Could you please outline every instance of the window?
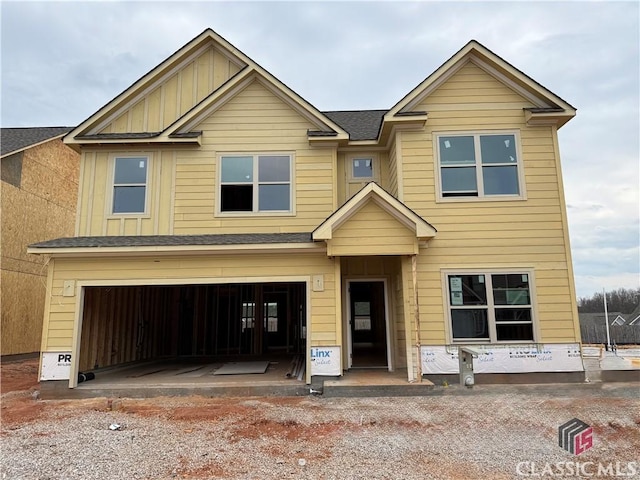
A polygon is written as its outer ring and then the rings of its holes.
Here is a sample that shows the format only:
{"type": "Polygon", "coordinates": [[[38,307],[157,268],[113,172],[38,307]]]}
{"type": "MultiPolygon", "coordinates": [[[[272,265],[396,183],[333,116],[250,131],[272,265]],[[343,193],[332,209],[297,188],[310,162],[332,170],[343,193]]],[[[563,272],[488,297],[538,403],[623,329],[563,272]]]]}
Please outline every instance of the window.
{"type": "Polygon", "coordinates": [[[146,204],[147,174],[148,166],[148,157],[119,157],[115,159],[114,173],[113,202],[112,213],[116,214],[129,213],[145,213],[146,204]]]}
{"type": "Polygon", "coordinates": [[[246,155],[244,156],[222,156],[220,160],[220,212],[288,212],[292,210],[291,187],[291,155],[246,155]]]}
{"type": "Polygon", "coordinates": [[[354,180],[358,180],[373,179],[374,175],[373,166],[373,159],[369,157],[364,158],[351,158],[351,175],[354,180]]]}
{"type": "Polygon", "coordinates": [[[449,308],[453,341],[517,342],[534,340],[532,304],[530,284],[530,275],[526,273],[502,273],[480,274],[450,274],[446,275],[449,308]]]}
{"type": "Polygon", "coordinates": [[[521,166],[517,145],[517,138],[514,133],[492,134],[469,134],[441,135],[437,136],[437,142],[440,177],[440,191],[442,197],[521,197],[520,174],[518,170],[521,166]]]}

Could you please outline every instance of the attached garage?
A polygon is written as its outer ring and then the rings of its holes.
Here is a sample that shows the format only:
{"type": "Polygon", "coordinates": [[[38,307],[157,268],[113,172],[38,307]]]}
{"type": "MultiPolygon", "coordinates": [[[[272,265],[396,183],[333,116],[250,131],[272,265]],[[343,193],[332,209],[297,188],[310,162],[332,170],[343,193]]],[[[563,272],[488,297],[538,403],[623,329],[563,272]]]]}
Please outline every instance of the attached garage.
{"type": "MultiPolygon", "coordinates": [[[[122,237],[79,237],[46,242],[32,248],[33,253],[49,254],[48,298],[43,333],[41,377],[44,389],[93,388],[122,372],[118,383],[128,389],[151,385],[154,371],[176,372],[182,376],[157,382],[177,386],[183,378],[196,378],[196,372],[181,374],[200,365],[198,372],[208,372],[194,382],[204,388],[221,382],[215,371],[225,363],[268,362],[269,381],[287,382],[287,369],[295,363],[301,385],[311,382],[310,348],[320,345],[341,345],[339,266],[326,256],[326,246],[312,241],[308,234],[218,235],[122,237]],[[96,373],[92,382],[78,383],[79,373],[96,373]]],[[[255,381],[266,383],[268,375],[261,375],[255,381]]],[[[257,383],[246,377],[243,382],[257,383]]]]}
{"type": "Polygon", "coordinates": [[[306,341],[306,299],[305,284],[301,282],[285,283],[242,283],[195,285],[153,285],[102,287],[96,286],[84,287],[80,341],[79,370],[83,372],[142,361],[166,359],[218,359],[267,358],[276,356],[304,354],[306,341]]]}

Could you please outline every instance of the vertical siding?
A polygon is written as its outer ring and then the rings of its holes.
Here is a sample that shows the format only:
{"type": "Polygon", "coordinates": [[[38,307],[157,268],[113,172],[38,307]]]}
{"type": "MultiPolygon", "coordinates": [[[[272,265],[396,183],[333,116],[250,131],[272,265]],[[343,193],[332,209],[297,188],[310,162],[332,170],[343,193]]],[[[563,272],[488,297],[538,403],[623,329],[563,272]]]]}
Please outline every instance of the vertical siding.
{"type": "Polygon", "coordinates": [[[115,119],[103,127],[98,133],[150,132],[156,132],[164,129],[238,72],[240,68],[212,45],[198,54],[185,65],[168,75],[166,79],[146,94],[134,104],[122,110],[115,119]]]}
{"type": "Polygon", "coordinates": [[[93,151],[84,151],[81,160],[83,164],[83,180],[81,184],[77,235],[97,236],[106,235],[148,235],[169,234],[171,226],[172,180],[174,172],[173,150],[146,150],[129,150],[117,152],[93,151]],[[142,154],[150,156],[147,189],[147,214],[139,217],[132,215],[112,215],[112,193],[113,157],[119,154],[128,155],[142,154]]]}

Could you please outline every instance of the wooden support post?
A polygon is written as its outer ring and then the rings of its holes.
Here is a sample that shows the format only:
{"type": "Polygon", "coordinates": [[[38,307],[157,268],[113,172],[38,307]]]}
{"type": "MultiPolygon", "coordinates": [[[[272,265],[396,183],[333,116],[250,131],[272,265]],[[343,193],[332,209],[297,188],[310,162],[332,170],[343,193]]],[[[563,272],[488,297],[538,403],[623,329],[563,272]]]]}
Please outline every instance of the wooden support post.
{"type": "Polygon", "coordinates": [[[421,357],[421,342],[420,323],[419,300],[417,273],[417,255],[412,255],[411,259],[412,263],[412,275],[414,295],[414,316],[416,332],[416,352],[417,358],[416,362],[417,376],[417,381],[421,382],[422,378],[421,357]]]}

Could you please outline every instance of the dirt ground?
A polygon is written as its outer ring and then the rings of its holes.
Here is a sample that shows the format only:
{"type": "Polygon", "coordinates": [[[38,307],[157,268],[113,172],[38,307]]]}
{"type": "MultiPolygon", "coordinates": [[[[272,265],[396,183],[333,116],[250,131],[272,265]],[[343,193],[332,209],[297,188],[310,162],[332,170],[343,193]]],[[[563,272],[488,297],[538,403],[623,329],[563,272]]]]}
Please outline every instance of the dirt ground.
{"type": "Polygon", "coordinates": [[[296,398],[255,397],[247,398],[160,397],[151,399],[101,398],[82,400],[37,400],[37,360],[1,364],[1,454],[0,479],[135,478],[229,479],[238,478],[433,479],[520,478],[553,477],[598,478],[598,465],[604,465],[604,477],[617,473],[626,478],[640,478],[640,392],[638,384],[624,384],[529,387],[517,386],[476,386],[473,391],[440,386],[432,395],[421,397],[341,398],[304,397],[296,398]],[[578,457],[558,447],[557,427],[575,416],[593,427],[595,446],[578,457]],[[567,462],[580,469],[579,475],[567,475],[567,462]],[[108,428],[115,423],[121,426],[117,431],[108,428]],[[608,469],[613,462],[618,471],[608,469]]]}

